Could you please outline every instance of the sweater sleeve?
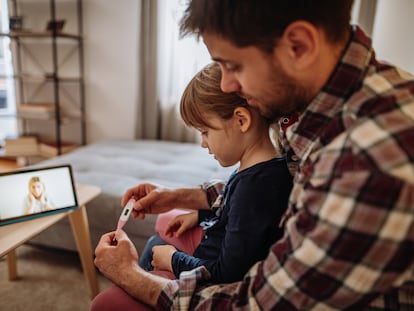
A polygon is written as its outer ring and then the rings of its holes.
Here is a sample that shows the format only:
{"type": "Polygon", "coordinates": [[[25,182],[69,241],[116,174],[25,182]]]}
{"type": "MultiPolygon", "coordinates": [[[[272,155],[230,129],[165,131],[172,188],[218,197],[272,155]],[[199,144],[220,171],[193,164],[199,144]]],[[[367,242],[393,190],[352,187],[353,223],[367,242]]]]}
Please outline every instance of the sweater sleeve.
{"type": "Polygon", "coordinates": [[[172,264],[173,272],[177,279],[178,278],[179,278],[180,273],[184,271],[188,271],[203,265],[204,260],[192,256],[180,251],[176,251],[173,255],[172,260],[172,264]]]}
{"type": "Polygon", "coordinates": [[[227,283],[241,280],[250,267],[256,262],[265,258],[269,251],[270,246],[283,235],[283,231],[279,226],[280,219],[287,205],[287,198],[289,192],[278,186],[276,181],[271,180],[267,180],[268,175],[262,178],[243,179],[238,182],[235,192],[232,194],[228,203],[230,205],[225,235],[217,260],[207,260],[202,263],[211,274],[211,281],[214,283],[227,283]]]}

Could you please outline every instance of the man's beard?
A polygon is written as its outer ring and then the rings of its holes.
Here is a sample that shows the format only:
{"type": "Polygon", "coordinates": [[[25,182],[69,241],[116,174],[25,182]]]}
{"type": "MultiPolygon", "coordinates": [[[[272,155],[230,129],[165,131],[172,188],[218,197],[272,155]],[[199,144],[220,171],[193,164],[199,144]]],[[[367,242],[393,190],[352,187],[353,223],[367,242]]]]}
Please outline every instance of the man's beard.
{"type": "Polygon", "coordinates": [[[268,88],[268,91],[265,97],[268,100],[263,100],[263,102],[259,104],[259,111],[264,117],[272,121],[276,121],[282,117],[288,117],[295,113],[303,112],[312,100],[312,96],[308,90],[284,72],[280,65],[274,65],[270,68],[268,88]]]}

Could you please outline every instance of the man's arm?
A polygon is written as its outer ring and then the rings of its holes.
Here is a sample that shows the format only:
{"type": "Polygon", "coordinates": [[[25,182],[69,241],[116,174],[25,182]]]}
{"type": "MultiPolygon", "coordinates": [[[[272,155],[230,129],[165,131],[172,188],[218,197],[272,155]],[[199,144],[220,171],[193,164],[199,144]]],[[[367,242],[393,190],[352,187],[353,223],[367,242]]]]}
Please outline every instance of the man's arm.
{"type": "Polygon", "coordinates": [[[134,269],[130,271],[129,278],[124,280],[124,282],[118,285],[122,288],[133,297],[146,304],[150,306],[155,308],[158,300],[163,288],[165,288],[169,282],[173,282],[172,281],[163,277],[152,274],[142,269],[137,265],[134,269]]]}
{"type": "Polygon", "coordinates": [[[224,186],[222,182],[218,181],[215,181],[210,183],[206,183],[200,187],[194,188],[169,188],[158,185],[148,183],[140,184],[138,186],[128,189],[124,195],[121,201],[122,206],[126,205],[130,198],[134,198],[136,201],[134,204],[134,209],[132,213],[133,217],[143,219],[146,214],[156,214],[163,213],[175,208],[194,210],[206,210],[211,208],[213,202],[224,186]]]}
{"type": "Polygon", "coordinates": [[[204,279],[202,273],[204,268],[197,269],[180,276],[180,283],[167,283],[158,302],[158,308],[190,308],[194,310],[205,310],[219,306],[234,310],[258,307],[265,310],[278,309],[284,310],[329,308],[341,310],[351,307],[361,309],[371,301],[395,287],[399,287],[412,276],[412,265],[414,254],[411,250],[414,243],[414,217],[412,213],[414,187],[411,183],[379,171],[351,171],[338,174],[335,178],[316,176],[300,189],[293,189],[298,191],[297,212],[287,221],[285,237],[273,246],[266,260],[254,266],[245,277],[242,282],[208,287],[200,287],[204,279]]]}

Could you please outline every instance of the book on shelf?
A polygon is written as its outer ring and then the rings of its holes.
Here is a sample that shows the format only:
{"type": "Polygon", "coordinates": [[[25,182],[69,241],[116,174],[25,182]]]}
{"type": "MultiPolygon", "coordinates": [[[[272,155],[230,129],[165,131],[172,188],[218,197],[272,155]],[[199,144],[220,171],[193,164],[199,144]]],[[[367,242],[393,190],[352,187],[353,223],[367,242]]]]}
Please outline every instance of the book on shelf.
{"type": "Polygon", "coordinates": [[[4,144],[5,156],[31,156],[38,155],[39,149],[38,140],[36,136],[26,135],[28,136],[22,136],[10,138],[5,137],[4,144]]]}
{"type": "Polygon", "coordinates": [[[22,104],[17,106],[17,114],[18,116],[23,118],[42,119],[49,119],[54,117],[55,115],[55,105],[52,103],[25,103],[27,104],[22,104]]]}
{"type": "MultiPolygon", "coordinates": [[[[53,141],[54,142],[40,142],[39,145],[39,154],[44,157],[54,157],[58,155],[59,154],[58,150],[58,146],[57,142],[53,141]]],[[[68,142],[62,141],[61,144],[61,154],[67,153],[79,147],[79,144],[68,142]]]]}

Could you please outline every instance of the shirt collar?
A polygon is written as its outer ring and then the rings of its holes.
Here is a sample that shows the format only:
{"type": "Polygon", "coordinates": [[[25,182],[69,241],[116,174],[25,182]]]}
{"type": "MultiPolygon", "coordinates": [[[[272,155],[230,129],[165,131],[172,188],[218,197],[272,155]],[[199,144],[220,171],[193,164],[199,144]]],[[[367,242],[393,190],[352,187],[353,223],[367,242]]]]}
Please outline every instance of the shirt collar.
{"type": "Polygon", "coordinates": [[[321,91],[314,99],[300,116],[297,122],[288,127],[286,131],[286,136],[290,146],[298,157],[302,159],[311,152],[310,148],[315,148],[316,145],[320,144],[324,145],[329,142],[320,142],[324,130],[326,126],[332,119],[336,115],[342,110],[344,102],[355,93],[355,91],[361,87],[363,78],[364,77],[371,59],[374,55],[370,40],[359,27],[356,26],[351,29],[351,33],[349,41],[344,50],[338,63],[327,82],[321,91]]]}

